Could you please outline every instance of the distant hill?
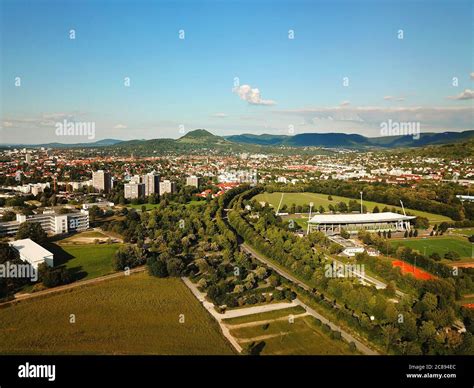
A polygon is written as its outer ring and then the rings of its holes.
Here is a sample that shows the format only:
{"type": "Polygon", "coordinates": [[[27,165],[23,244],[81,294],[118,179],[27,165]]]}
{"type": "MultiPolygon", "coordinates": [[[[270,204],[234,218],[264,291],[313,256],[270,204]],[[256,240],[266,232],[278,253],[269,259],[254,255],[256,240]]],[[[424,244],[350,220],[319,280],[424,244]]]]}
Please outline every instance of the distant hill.
{"type": "Polygon", "coordinates": [[[356,134],[332,133],[312,133],[300,134],[292,136],[278,135],[254,135],[248,134],[228,136],[226,139],[232,142],[247,144],[251,144],[271,146],[309,147],[307,146],[334,148],[390,148],[423,147],[429,145],[436,145],[453,143],[470,139],[474,139],[474,130],[460,132],[426,133],[421,134],[419,139],[414,139],[413,136],[391,136],[370,138],[356,134]]]}
{"type": "Polygon", "coordinates": [[[264,134],[260,135],[248,134],[244,134],[240,135],[233,135],[225,137],[226,140],[233,142],[249,144],[254,144],[267,146],[270,145],[280,145],[290,136],[282,135],[276,135],[264,134]]]}
{"type": "Polygon", "coordinates": [[[26,143],[18,144],[5,144],[1,146],[6,147],[11,147],[9,148],[17,147],[15,148],[22,147],[33,147],[37,148],[41,147],[48,148],[71,148],[94,147],[102,147],[114,145],[118,144],[122,142],[122,140],[112,139],[104,139],[95,142],[83,143],[79,143],[69,144],[56,142],[40,144],[30,144],[26,143]]]}
{"type": "Polygon", "coordinates": [[[221,144],[228,143],[224,138],[215,135],[204,129],[197,129],[192,131],[191,131],[186,134],[177,140],[178,143],[189,144],[221,144]]]}

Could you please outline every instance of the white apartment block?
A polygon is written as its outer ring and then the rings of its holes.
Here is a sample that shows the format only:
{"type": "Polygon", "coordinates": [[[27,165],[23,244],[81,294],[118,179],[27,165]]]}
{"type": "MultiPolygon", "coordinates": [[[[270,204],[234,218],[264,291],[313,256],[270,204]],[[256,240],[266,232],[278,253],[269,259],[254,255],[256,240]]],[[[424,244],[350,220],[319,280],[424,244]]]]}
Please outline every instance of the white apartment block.
{"type": "Polygon", "coordinates": [[[191,176],[186,178],[186,185],[188,186],[192,186],[198,188],[199,186],[199,178],[195,176],[191,176]]]}
{"type": "Polygon", "coordinates": [[[160,196],[164,194],[169,193],[174,194],[176,191],[176,183],[169,180],[165,180],[162,182],[160,182],[159,187],[159,194],[160,196]]]}
{"type": "Polygon", "coordinates": [[[87,230],[89,227],[89,211],[83,209],[79,212],[63,214],[57,214],[51,211],[47,211],[41,214],[30,215],[16,214],[16,221],[6,222],[0,223],[0,235],[16,235],[21,224],[25,222],[34,222],[39,223],[45,232],[51,235],[62,234],[77,231],[87,230]]]}

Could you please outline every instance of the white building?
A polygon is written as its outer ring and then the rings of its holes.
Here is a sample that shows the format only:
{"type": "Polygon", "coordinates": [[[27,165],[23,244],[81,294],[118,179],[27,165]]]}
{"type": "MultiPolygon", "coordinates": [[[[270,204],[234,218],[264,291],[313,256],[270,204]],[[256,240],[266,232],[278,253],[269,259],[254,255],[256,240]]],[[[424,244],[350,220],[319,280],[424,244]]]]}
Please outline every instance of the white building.
{"type": "Polygon", "coordinates": [[[57,214],[53,211],[46,211],[41,214],[30,215],[16,214],[16,221],[6,222],[0,222],[0,235],[16,235],[21,224],[25,222],[34,222],[39,223],[44,231],[49,234],[53,235],[85,230],[89,228],[89,211],[83,209],[79,212],[73,212],[65,214],[57,214]]]}
{"type": "Polygon", "coordinates": [[[103,170],[99,170],[92,173],[92,184],[95,189],[99,191],[102,191],[106,193],[110,192],[112,185],[111,175],[110,173],[103,170]]]}
{"type": "Polygon", "coordinates": [[[159,187],[159,194],[160,196],[166,193],[170,193],[172,194],[176,192],[176,183],[169,180],[165,180],[162,182],[160,182],[159,187]]]}
{"type": "Polygon", "coordinates": [[[144,198],[145,196],[145,184],[143,183],[129,183],[124,185],[124,197],[127,199],[133,199],[144,198]]]}
{"type": "Polygon", "coordinates": [[[21,260],[28,263],[37,270],[39,265],[45,263],[50,267],[54,267],[54,255],[50,252],[39,245],[30,239],[24,239],[20,240],[17,240],[9,243],[10,246],[17,251],[21,260]]]}
{"type": "Polygon", "coordinates": [[[186,178],[186,185],[188,186],[192,186],[198,188],[199,186],[199,178],[195,176],[191,176],[186,178]]]}
{"type": "Polygon", "coordinates": [[[160,176],[153,172],[148,174],[147,174],[142,177],[142,181],[145,185],[145,196],[149,196],[151,195],[159,192],[160,176]]]}

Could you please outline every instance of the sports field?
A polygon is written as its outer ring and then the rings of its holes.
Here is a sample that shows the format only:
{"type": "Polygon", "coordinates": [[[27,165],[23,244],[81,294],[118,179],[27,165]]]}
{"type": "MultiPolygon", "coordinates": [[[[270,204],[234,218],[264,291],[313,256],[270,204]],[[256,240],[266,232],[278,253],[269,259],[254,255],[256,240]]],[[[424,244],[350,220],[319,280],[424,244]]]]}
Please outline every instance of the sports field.
{"type": "Polygon", "coordinates": [[[189,355],[204,354],[219,355],[232,354],[233,350],[221,334],[217,324],[179,278],[163,279],[153,278],[144,272],[74,289],[64,293],[63,292],[20,302],[15,305],[0,309],[0,354],[136,354],[189,355]],[[70,323],[72,313],[75,317],[75,323],[70,323]]]}
{"type": "MultiPolygon", "coordinates": [[[[303,193],[284,193],[282,204],[286,204],[289,208],[292,204],[299,205],[309,205],[310,201],[314,203],[313,211],[317,211],[319,206],[323,206],[327,213],[329,204],[336,205],[340,202],[344,202],[348,203],[352,198],[343,197],[332,195],[332,201],[328,200],[328,195],[324,194],[310,193],[305,192],[303,193]]],[[[256,195],[254,199],[260,202],[267,202],[276,209],[277,209],[281,199],[282,193],[278,192],[272,193],[264,193],[256,195]]],[[[449,217],[421,211],[405,208],[405,211],[413,214],[413,215],[425,217],[432,223],[439,223],[443,221],[452,221],[449,217]]],[[[390,209],[394,208],[401,211],[403,209],[399,206],[395,206],[374,202],[364,200],[363,203],[366,206],[368,211],[372,211],[375,206],[377,206],[381,212],[386,205],[390,209]]]]}
{"type": "Polygon", "coordinates": [[[96,244],[74,245],[65,245],[51,244],[46,248],[54,253],[54,258],[55,266],[61,265],[65,265],[73,276],[75,280],[80,280],[89,279],[108,274],[114,271],[112,265],[112,259],[120,244],[96,244]]]}
{"type": "Polygon", "coordinates": [[[450,237],[434,237],[430,238],[400,239],[390,241],[390,244],[395,247],[401,246],[406,246],[418,251],[422,254],[425,254],[425,247],[426,249],[426,255],[429,256],[433,253],[437,253],[442,257],[449,251],[453,251],[458,253],[462,259],[472,260],[472,245],[466,238],[450,237]]]}

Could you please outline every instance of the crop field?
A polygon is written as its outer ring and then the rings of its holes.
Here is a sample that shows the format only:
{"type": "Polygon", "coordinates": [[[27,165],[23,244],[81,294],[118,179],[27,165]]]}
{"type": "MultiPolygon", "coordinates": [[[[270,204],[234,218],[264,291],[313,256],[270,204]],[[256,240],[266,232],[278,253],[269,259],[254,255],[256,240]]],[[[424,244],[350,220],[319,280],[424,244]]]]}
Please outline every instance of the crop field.
{"type": "Polygon", "coordinates": [[[46,248],[54,253],[54,258],[55,266],[64,264],[66,268],[68,268],[75,280],[82,280],[89,279],[108,274],[114,271],[112,265],[112,260],[115,253],[121,244],[96,244],[74,245],[61,245],[51,244],[46,248]]]}
{"type": "MultiPolygon", "coordinates": [[[[282,204],[286,204],[289,208],[292,204],[299,205],[309,205],[310,201],[314,203],[313,211],[317,211],[319,206],[323,206],[327,213],[329,204],[336,205],[340,202],[344,202],[348,203],[352,198],[343,197],[332,195],[332,201],[328,200],[328,195],[324,194],[312,193],[303,192],[305,193],[284,193],[282,204]]],[[[441,215],[405,208],[405,211],[414,215],[428,218],[430,223],[439,223],[443,221],[451,221],[451,218],[441,215]]],[[[267,202],[276,209],[278,208],[282,193],[275,192],[273,193],[264,193],[256,195],[254,199],[260,202],[267,202]]],[[[395,206],[374,202],[364,200],[363,203],[367,208],[368,211],[372,211],[375,206],[378,206],[380,212],[386,206],[390,209],[394,208],[401,211],[403,209],[399,206],[395,206]]]]}
{"type": "Polygon", "coordinates": [[[0,354],[105,354],[220,355],[233,354],[233,350],[222,335],[217,324],[179,278],[163,279],[153,278],[144,272],[45,296],[23,301],[0,310],[0,354]],[[75,323],[71,323],[71,313],[75,318],[75,323]]]}
{"type": "Polygon", "coordinates": [[[453,251],[458,253],[462,259],[472,260],[472,244],[466,238],[448,237],[434,237],[430,238],[402,239],[393,240],[389,242],[393,247],[404,246],[409,247],[420,252],[421,254],[425,254],[425,247],[426,249],[426,255],[429,256],[433,253],[437,253],[442,257],[449,251],[453,251]]]}
{"type": "MultiPolygon", "coordinates": [[[[292,323],[289,321],[287,312],[283,317],[276,317],[275,314],[265,317],[266,313],[260,314],[256,322],[250,322],[235,324],[229,327],[231,335],[235,337],[240,344],[244,347],[251,345],[258,347],[261,355],[340,355],[355,354],[350,351],[349,346],[346,342],[330,338],[329,333],[324,333],[322,327],[316,324],[316,320],[311,316],[299,316],[295,313],[295,317],[292,323]]],[[[251,315],[247,318],[251,319],[251,315]]]]}

